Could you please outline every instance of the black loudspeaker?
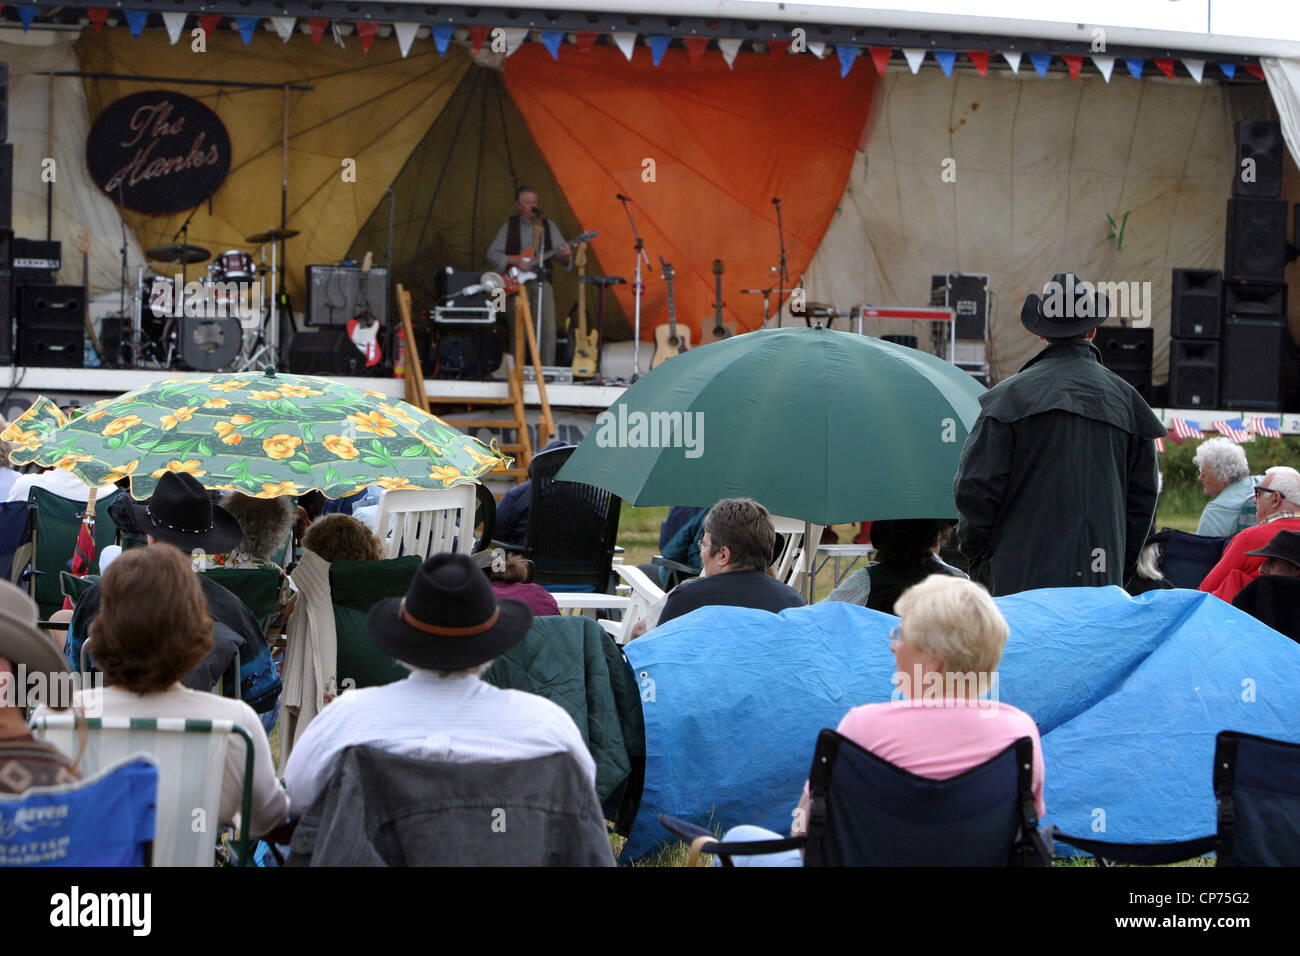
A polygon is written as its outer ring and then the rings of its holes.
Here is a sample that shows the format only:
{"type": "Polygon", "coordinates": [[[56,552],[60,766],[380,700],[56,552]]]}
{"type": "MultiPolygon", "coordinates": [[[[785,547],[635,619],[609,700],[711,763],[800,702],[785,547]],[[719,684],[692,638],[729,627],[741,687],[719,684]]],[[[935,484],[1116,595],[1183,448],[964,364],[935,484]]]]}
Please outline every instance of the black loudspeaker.
{"type": "Polygon", "coordinates": [[[1241,197],[1276,198],[1281,194],[1283,154],[1283,138],[1280,123],[1276,121],[1241,121],[1236,127],[1236,164],[1233,183],[1233,195],[1241,197]]]}
{"type": "Polygon", "coordinates": [[[1235,198],[1228,200],[1224,275],[1231,280],[1271,282],[1283,282],[1286,261],[1287,201],[1278,199],[1235,198]]]}
{"type": "Polygon", "coordinates": [[[119,316],[105,316],[100,322],[99,338],[102,351],[101,358],[105,368],[127,368],[131,367],[129,343],[130,319],[119,316]]]}
{"type": "Polygon", "coordinates": [[[12,241],[12,261],[13,281],[15,286],[28,285],[54,285],[61,266],[61,240],[33,240],[16,236],[12,241]]]}
{"type": "Polygon", "coordinates": [[[1101,353],[1103,365],[1129,383],[1145,398],[1149,398],[1151,394],[1152,360],[1153,354],[1153,330],[1149,328],[1130,328],[1104,325],[1097,328],[1093,343],[1101,353]]]}
{"type": "Polygon", "coordinates": [[[1200,408],[1213,409],[1217,407],[1219,386],[1220,344],[1216,341],[1201,339],[1173,339],[1171,343],[1170,360],[1169,404],[1176,408],[1200,408]]]}
{"type": "Polygon", "coordinates": [[[12,230],[13,160],[13,144],[0,141],[0,230],[12,230]]]}
{"type": "Polygon", "coordinates": [[[1251,319],[1230,317],[1225,320],[1223,342],[1221,403],[1224,408],[1252,410],[1281,410],[1285,369],[1290,357],[1286,323],[1280,319],[1251,319]]]}
{"type": "Polygon", "coordinates": [[[0,141],[8,140],[8,103],[9,81],[9,68],[7,62],[0,62],[0,141]]]}
{"type": "Polygon", "coordinates": [[[882,340],[914,349],[919,349],[919,341],[917,336],[913,335],[885,335],[881,336],[882,340]]]}
{"type": "Polygon", "coordinates": [[[86,300],[80,285],[37,285],[19,287],[13,292],[18,314],[18,365],[47,366],[51,368],[82,368],[86,359],[86,325],[85,320],[86,300]]]}
{"type": "Polygon", "coordinates": [[[12,365],[14,357],[14,320],[12,275],[11,266],[12,232],[0,229],[0,366],[12,365]]]}
{"type": "Polygon", "coordinates": [[[1178,338],[1219,338],[1223,289],[1222,273],[1218,270],[1174,269],[1172,275],[1171,318],[1171,336],[1178,338]]]}
{"type": "MultiPolygon", "coordinates": [[[[306,271],[307,282],[305,323],[310,326],[341,326],[358,314],[358,303],[363,273],[359,266],[308,265],[306,271]]],[[[365,275],[369,312],[387,329],[387,268],[371,268],[365,275]]]]}
{"type": "Polygon", "coordinates": [[[1277,321],[1285,320],[1287,307],[1287,285],[1283,283],[1263,283],[1229,282],[1225,284],[1224,315],[1228,317],[1255,318],[1271,318],[1277,321]]]}
{"type": "Polygon", "coordinates": [[[296,374],[363,376],[368,374],[365,365],[365,356],[351,341],[343,329],[327,328],[316,332],[302,332],[295,335],[291,343],[289,354],[289,372],[296,374]]]}

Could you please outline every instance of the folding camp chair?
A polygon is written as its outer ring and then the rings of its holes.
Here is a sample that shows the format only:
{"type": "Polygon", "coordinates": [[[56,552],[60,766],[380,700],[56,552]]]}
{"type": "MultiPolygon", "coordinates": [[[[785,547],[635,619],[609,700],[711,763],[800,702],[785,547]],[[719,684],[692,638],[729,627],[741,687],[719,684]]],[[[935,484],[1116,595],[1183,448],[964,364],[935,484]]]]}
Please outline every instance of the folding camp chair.
{"type": "MultiPolygon", "coordinates": [[[[153,719],[120,717],[82,718],[89,731],[79,766],[92,773],[141,750],[154,756],[158,769],[157,824],[152,862],[156,866],[212,866],[214,861],[228,738],[233,734],[243,738],[245,753],[237,858],[239,865],[252,865],[249,848],[254,766],[253,739],[243,727],[228,720],[153,719]]],[[[30,724],[37,737],[68,753],[76,753],[79,748],[77,718],[69,713],[35,718],[30,724]]]]}
{"type": "Polygon", "coordinates": [[[1173,529],[1164,528],[1159,533],[1165,537],[1160,564],[1160,570],[1164,577],[1177,588],[1195,589],[1219,561],[1230,537],[1213,537],[1201,536],[1173,529]]]}
{"type": "Polygon", "coordinates": [[[269,621],[279,607],[279,599],[284,583],[284,576],[277,568],[251,567],[239,568],[217,567],[200,572],[234,594],[248,607],[264,632],[269,621]]]}
{"type": "Polygon", "coordinates": [[[701,852],[719,855],[724,865],[731,865],[731,856],[764,854],[804,848],[804,866],[976,866],[1049,865],[1053,852],[1039,829],[1032,787],[1032,740],[1023,736],[983,763],[949,779],[939,780],[914,775],[866,750],[831,729],[823,729],[819,735],[809,778],[811,800],[805,836],[750,842],[720,842],[711,831],[674,817],[660,814],[660,823],[692,847],[692,861],[701,852]]]}
{"type": "Polygon", "coordinates": [[[155,759],[149,753],[134,753],[74,783],[32,788],[18,795],[0,794],[0,866],[125,867],[149,866],[154,836],[159,773],[155,759]]]}
{"type": "Polygon", "coordinates": [[[337,672],[340,688],[356,688],[380,685],[404,678],[410,673],[369,639],[366,629],[366,616],[381,599],[405,595],[422,560],[420,555],[408,555],[403,557],[371,562],[336,561],[330,565],[330,595],[334,614],[337,648],[337,672]]]}
{"type": "Polygon", "coordinates": [[[468,483],[445,489],[384,491],[380,498],[376,514],[375,531],[385,543],[387,558],[394,558],[404,555],[417,555],[422,559],[438,553],[453,552],[470,554],[475,542],[473,523],[476,505],[475,485],[468,483]]]}
{"type": "Polygon", "coordinates": [[[1134,844],[1108,842],[1056,832],[1055,840],[1093,855],[1099,866],[1111,861],[1136,865],[1162,865],[1217,852],[1217,866],[1300,866],[1300,745],[1233,731],[1222,731],[1217,735],[1212,777],[1217,806],[1217,834],[1180,841],[1134,844]]]}
{"type": "MultiPolygon", "coordinates": [[[[86,503],[63,498],[39,487],[32,487],[28,500],[36,506],[36,522],[34,568],[38,575],[35,582],[34,597],[41,611],[42,618],[46,618],[62,605],[59,572],[67,569],[75,551],[86,503]]],[[[118,529],[108,514],[109,506],[121,492],[115,492],[96,501],[94,541],[97,553],[116,542],[118,529]]],[[[98,561],[94,561],[87,570],[93,573],[99,573],[98,561]]]]}
{"type": "Polygon", "coordinates": [[[31,567],[33,557],[36,522],[35,506],[30,502],[0,502],[0,580],[7,580],[30,591],[31,581],[35,574],[31,567]]]}

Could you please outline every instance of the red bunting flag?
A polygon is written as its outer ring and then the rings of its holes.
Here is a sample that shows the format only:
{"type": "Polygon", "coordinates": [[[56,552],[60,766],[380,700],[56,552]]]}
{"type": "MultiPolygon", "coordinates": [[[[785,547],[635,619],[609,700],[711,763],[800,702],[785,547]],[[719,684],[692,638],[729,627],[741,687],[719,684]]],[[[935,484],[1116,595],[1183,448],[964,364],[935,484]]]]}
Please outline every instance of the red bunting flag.
{"type": "Polygon", "coordinates": [[[309,24],[314,45],[318,46],[329,23],[328,18],[314,18],[309,18],[309,24]]]}
{"type": "MultiPolygon", "coordinates": [[[[888,63],[892,54],[892,48],[879,46],[870,46],[869,51],[877,72],[881,76],[885,75],[888,63]]],[[[987,67],[987,53],[985,56],[985,64],[987,67]]]]}
{"type": "Polygon", "coordinates": [[[1071,79],[1077,79],[1081,71],[1083,60],[1082,55],[1074,54],[1061,54],[1063,60],[1066,62],[1071,79]]]}
{"type": "Polygon", "coordinates": [[[685,37],[683,41],[688,53],[690,63],[693,67],[697,65],[700,59],[707,48],[709,42],[707,37],[702,37],[695,36],[691,37],[685,37]]]}
{"type": "Polygon", "coordinates": [[[594,47],[598,38],[598,33],[591,31],[575,32],[576,47],[579,53],[589,53],[594,47]]]}
{"type": "Polygon", "coordinates": [[[95,8],[87,8],[86,12],[93,25],[96,32],[100,32],[106,21],[109,12],[107,8],[97,7],[95,8]]]}
{"type": "Polygon", "coordinates": [[[366,21],[354,21],[355,26],[363,52],[368,53],[368,52],[380,26],[372,21],[366,21]]]}
{"type": "Polygon", "coordinates": [[[1257,63],[1246,63],[1242,65],[1246,71],[1258,79],[1263,80],[1265,79],[1261,66],[1257,63]]]}
{"type": "Polygon", "coordinates": [[[476,56],[490,33],[489,27],[485,25],[475,25],[467,27],[469,36],[471,40],[472,51],[476,56]]]}
{"type": "Polygon", "coordinates": [[[1174,60],[1171,58],[1153,58],[1153,62],[1164,75],[1171,79],[1175,78],[1174,67],[1174,60]]]}
{"type": "Polygon", "coordinates": [[[985,50],[978,50],[974,51],[967,51],[967,55],[977,70],[978,74],[982,77],[986,76],[990,57],[989,51],[985,50]]]}
{"type": "Polygon", "coordinates": [[[777,40],[768,40],[768,49],[769,55],[772,60],[778,60],[786,51],[790,44],[789,41],[777,40]]]}
{"type": "Polygon", "coordinates": [[[212,35],[218,28],[222,19],[221,14],[200,14],[199,19],[201,27],[206,35],[212,35]]]}

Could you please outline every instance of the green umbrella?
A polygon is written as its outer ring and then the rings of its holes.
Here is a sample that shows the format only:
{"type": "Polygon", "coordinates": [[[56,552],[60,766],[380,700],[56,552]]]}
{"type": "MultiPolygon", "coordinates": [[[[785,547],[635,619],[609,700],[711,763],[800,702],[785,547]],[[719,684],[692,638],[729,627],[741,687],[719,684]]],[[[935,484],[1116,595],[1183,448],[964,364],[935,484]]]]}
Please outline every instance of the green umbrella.
{"type": "Polygon", "coordinates": [[[265,374],[198,374],[164,380],[94,404],[70,420],[52,402],[42,397],[0,434],[15,445],[11,461],[64,468],[93,487],[129,476],[134,497],[148,498],[161,475],[169,471],[191,473],[207,488],[239,491],[258,497],[301,494],[315,488],[334,499],[375,483],[385,488],[443,488],[474,481],[487,472],[509,465],[510,459],[417,407],[374,391],[315,376],[278,375],[269,369],[265,374]]]}
{"type": "Polygon", "coordinates": [[[733,337],[675,356],[634,384],[601,416],[557,477],[603,487],[636,505],[710,505],[723,497],[752,496],[775,514],[823,525],[869,519],[939,518],[956,516],[952,485],[963,443],[979,412],[978,396],[985,390],[969,374],[932,355],[870,337],[818,328],[771,329],[733,337]]]}

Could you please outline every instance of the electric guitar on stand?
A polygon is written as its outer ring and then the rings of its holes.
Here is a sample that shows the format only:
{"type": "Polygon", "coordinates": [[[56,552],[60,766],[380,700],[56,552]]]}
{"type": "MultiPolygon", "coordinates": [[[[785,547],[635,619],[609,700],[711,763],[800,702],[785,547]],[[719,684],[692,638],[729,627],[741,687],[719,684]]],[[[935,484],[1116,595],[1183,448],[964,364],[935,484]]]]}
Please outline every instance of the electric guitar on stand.
{"type": "Polygon", "coordinates": [[[364,257],[356,306],[357,314],[346,323],[346,331],[351,341],[365,357],[365,365],[367,369],[377,366],[382,359],[382,349],[380,343],[382,327],[371,311],[368,299],[368,275],[373,259],[372,253],[368,251],[364,257]]]}
{"type": "Polygon", "coordinates": [[[737,334],[737,328],[735,322],[723,322],[722,282],[723,268],[723,263],[721,259],[714,259],[712,265],[713,272],[715,276],[715,306],[714,326],[708,333],[711,341],[719,341],[737,334]]]}
{"type": "Polygon", "coordinates": [[[579,275],[579,286],[577,310],[578,325],[570,328],[570,335],[574,342],[572,369],[574,377],[587,379],[596,377],[598,364],[598,333],[594,331],[588,332],[585,300],[587,283],[581,281],[581,277],[585,275],[587,243],[583,242],[578,244],[575,254],[575,261],[579,275]]]}
{"type": "Polygon", "coordinates": [[[655,349],[649,368],[654,369],[673,356],[683,353],[691,348],[691,330],[686,326],[678,327],[675,320],[675,306],[672,282],[674,275],[673,267],[661,258],[662,274],[666,282],[669,318],[667,322],[656,327],[654,331],[655,349]]]}

